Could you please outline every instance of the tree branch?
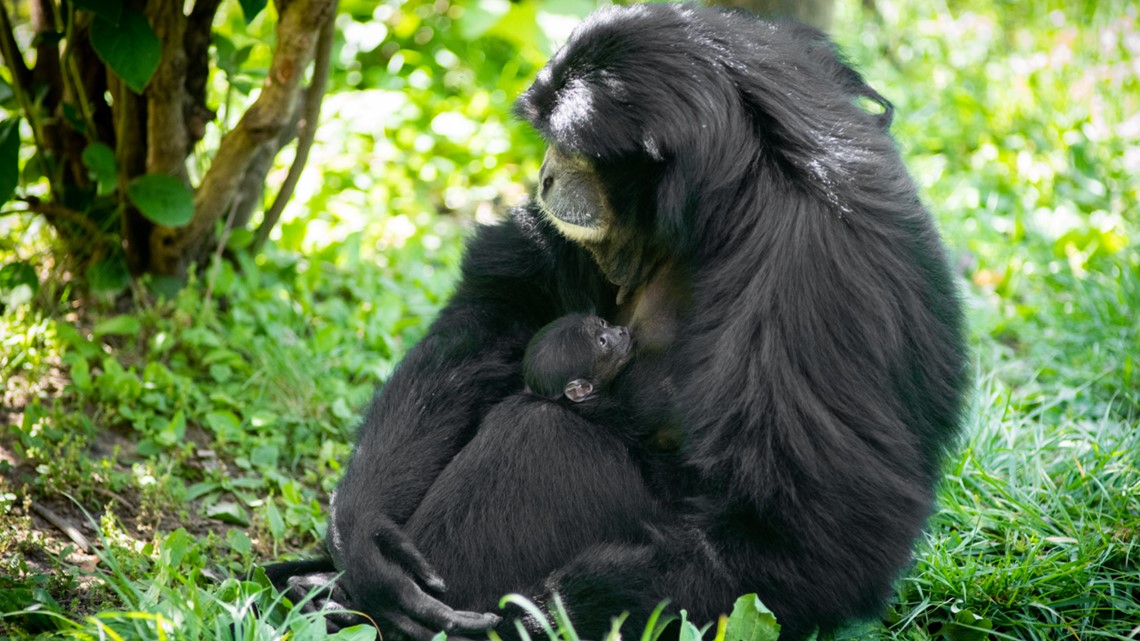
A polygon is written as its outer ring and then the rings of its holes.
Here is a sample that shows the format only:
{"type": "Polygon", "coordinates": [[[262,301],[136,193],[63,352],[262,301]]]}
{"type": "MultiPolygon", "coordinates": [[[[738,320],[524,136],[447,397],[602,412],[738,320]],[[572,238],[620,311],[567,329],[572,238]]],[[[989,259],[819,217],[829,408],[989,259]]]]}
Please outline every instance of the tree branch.
{"type": "Polygon", "coordinates": [[[73,3],[69,3],[67,7],[68,17],[66,24],[65,40],[67,44],[62,59],[64,99],[73,98],[79,106],[79,110],[87,129],[87,137],[92,140],[96,140],[98,134],[95,123],[93,109],[89,100],[85,85],[76,60],[76,52],[80,38],[87,40],[89,36],[85,20],[83,25],[73,3]]]}
{"type": "MultiPolygon", "coordinates": [[[[106,240],[106,235],[89,217],[78,211],[54,202],[46,202],[34,197],[20,199],[28,205],[28,211],[41,215],[56,227],[63,221],[75,224],[81,227],[88,236],[89,241],[106,240]]],[[[73,239],[73,234],[64,234],[73,239]]]]}
{"type": "Polygon", "coordinates": [[[90,42],[90,32],[91,20],[86,20],[82,29],[77,33],[75,42],[67,44],[78,81],[76,91],[81,91],[86,95],[95,129],[92,135],[94,140],[98,140],[113,148],[115,144],[115,129],[112,110],[105,96],[109,89],[104,65],[95,52],[90,42]]]}
{"type": "Polygon", "coordinates": [[[45,113],[54,113],[62,95],[62,71],[57,37],[44,37],[49,34],[55,34],[57,30],[56,7],[51,0],[33,0],[31,4],[31,21],[37,36],[35,40],[36,63],[32,73],[32,87],[47,87],[47,92],[42,99],[45,113]]]}
{"type": "Polygon", "coordinates": [[[160,62],[144,93],[147,101],[147,144],[146,173],[171,175],[190,185],[185,162],[189,147],[184,117],[185,83],[187,59],[183,44],[187,21],[180,2],[161,1],[148,3],[148,16],[155,33],[163,44],[160,62]]]}
{"type": "Polygon", "coordinates": [[[301,175],[314,142],[324,95],[326,91],[331,62],[331,51],[335,33],[335,17],[337,0],[333,0],[332,9],[320,31],[314,63],[313,77],[305,96],[304,107],[299,125],[300,131],[296,153],[288,174],[270,209],[266,213],[263,221],[257,230],[253,246],[255,250],[260,248],[268,238],[271,231],[278,221],[286,205],[292,196],[301,175]]]}
{"type": "Polygon", "coordinates": [[[126,243],[126,255],[129,268],[135,275],[147,270],[150,262],[150,247],[149,238],[154,225],[125,200],[126,189],[130,180],[145,173],[147,140],[146,129],[147,114],[146,103],[143,98],[134,92],[112,72],[107,71],[109,90],[114,97],[112,109],[116,139],[114,147],[119,168],[119,196],[124,208],[122,219],[122,235],[126,243]]]}
{"type": "MultiPolygon", "coordinates": [[[[254,210],[263,206],[266,178],[279,151],[297,136],[298,125],[301,115],[301,109],[294,109],[290,122],[275,139],[264,142],[252,158],[240,185],[235,200],[238,204],[233,224],[234,228],[247,228],[254,210]]],[[[302,90],[301,101],[306,101],[306,91],[302,90]]]]}
{"type": "Polygon", "coordinates": [[[184,47],[187,63],[185,78],[185,90],[186,94],[184,108],[185,127],[188,137],[188,143],[191,147],[204,137],[206,124],[216,117],[215,112],[208,107],[206,102],[207,84],[209,73],[209,57],[208,52],[211,40],[213,20],[221,0],[197,0],[188,18],[184,38],[184,47]]]}
{"type": "Polygon", "coordinates": [[[223,138],[216,155],[197,192],[195,199],[195,216],[188,226],[180,229],[158,228],[152,236],[152,266],[158,273],[175,274],[184,272],[188,262],[201,258],[207,239],[213,232],[214,226],[237,193],[245,168],[262,143],[276,136],[288,122],[301,75],[311,59],[317,35],[316,25],[322,25],[334,8],[334,0],[294,0],[282,8],[277,27],[277,46],[272,59],[270,70],[258,99],[246,112],[236,127],[223,138]]]}

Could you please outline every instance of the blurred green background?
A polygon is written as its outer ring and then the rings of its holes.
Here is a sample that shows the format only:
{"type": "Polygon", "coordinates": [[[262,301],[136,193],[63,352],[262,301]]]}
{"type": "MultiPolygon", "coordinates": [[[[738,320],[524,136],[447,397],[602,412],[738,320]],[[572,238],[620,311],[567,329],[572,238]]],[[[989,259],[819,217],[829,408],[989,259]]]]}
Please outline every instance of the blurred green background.
{"type": "MultiPolygon", "coordinates": [[[[148,281],[88,284],[58,256],[57,242],[43,219],[12,207],[0,212],[0,614],[0,635],[211,639],[236,628],[239,638],[323,638],[323,628],[301,617],[254,613],[247,605],[267,598],[258,583],[233,580],[259,561],[315,545],[323,535],[325,503],[346,462],[358,414],[454,287],[464,237],[526,197],[544,152],[540,140],[508,115],[513,101],[593,2],[589,0],[341,1],[329,94],[308,166],[267,251],[251,257],[235,240],[232,260],[216,260],[179,291],[156,297],[148,281]],[[94,544],[87,551],[44,518],[45,511],[72,523],[94,544]]],[[[949,460],[938,511],[883,620],[853,626],[840,639],[1140,639],[1140,253],[1140,30],[1137,7],[1128,2],[837,0],[831,33],[870,83],[897,106],[893,133],[945,235],[967,303],[977,391],[963,445],[949,460]]],[[[219,111],[202,144],[209,149],[249,103],[266,72],[275,18],[269,9],[247,24],[237,3],[226,3],[216,29],[208,99],[219,111]]],[[[270,190],[283,179],[293,152],[286,148],[269,177],[270,190]]],[[[25,169],[20,190],[43,194],[44,181],[25,169]]],[[[33,153],[25,136],[21,163],[33,153]]]]}

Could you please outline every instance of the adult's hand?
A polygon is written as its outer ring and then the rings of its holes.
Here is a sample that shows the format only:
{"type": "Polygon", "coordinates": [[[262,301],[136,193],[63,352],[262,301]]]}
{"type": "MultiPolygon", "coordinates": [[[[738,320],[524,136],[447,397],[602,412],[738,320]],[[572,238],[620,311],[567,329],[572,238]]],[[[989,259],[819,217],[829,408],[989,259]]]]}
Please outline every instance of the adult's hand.
{"type": "MultiPolygon", "coordinates": [[[[368,614],[390,639],[393,633],[419,641],[428,641],[442,630],[451,638],[467,634],[481,634],[493,629],[502,619],[493,613],[479,613],[453,609],[438,598],[447,590],[444,581],[400,528],[388,518],[373,515],[368,529],[371,534],[365,545],[346,550],[334,547],[333,554],[344,573],[337,586],[327,592],[327,598],[313,606],[326,611],[340,605],[368,614]]],[[[338,616],[328,621],[330,628],[335,629],[359,623],[357,619],[338,616]]]]}

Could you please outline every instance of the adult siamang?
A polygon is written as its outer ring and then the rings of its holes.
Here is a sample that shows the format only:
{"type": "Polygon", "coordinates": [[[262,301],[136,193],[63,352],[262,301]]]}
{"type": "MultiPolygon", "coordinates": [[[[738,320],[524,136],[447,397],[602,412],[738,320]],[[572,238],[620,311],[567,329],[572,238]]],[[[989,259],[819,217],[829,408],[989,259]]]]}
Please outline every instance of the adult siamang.
{"type": "Polygon", "coordinates": [[[888,133],[892,107],[846,64],[823,33],[797,23],[760,21],[745,13],[678,5],[645,4],[603,10],[586,19],[518,101],[517,110],[549,143],[535,202],[471,239],[456,293],[371,405],[332,510],[329,543],[332,559],[271,566],[271,578],[297,593],[342,570],[333,598],[417,639],[439,630],[470,634],[509,623],[489,613],[513,569],[508,561],[498,585],[483,566],[449,566],[441,579],[409,534],[434,536],[429,551],[513,548],[520,558],[551,554],[554,535],[518,524],[546,525],[547,505],[524,488],[578,483],[591,469],[523,472],[518,502],[492,507],[507,526],[469,540],[454,513],[497,492],[494,459],[462,488],[435,489],[442,471],[475,443],[510,458],[515,441],[479,428],[519,386],[523,349],[536,329],[569,312],[588,310],[631,327],[638,340],[633,358],[613,386],[650,458],[673,457],[675,465],[642,465],[642,477],[666,514],[639,538],[624,540],[592,522],[580,549],[529,592],[542,605],[558,592],[584,638],[602,637],[612,616],[627,609],[634,631],[663,598],[702,621],[728,610],[737,594],[757,592],[792,639],[879,611],[931,508],[942,453],[958,432],[967,380],[960,304],[942,244],[888,133]],[[428,497],[447,510],[427,524],[416,517],[428,497]],[[462,586],[477,582],[482,593],[472,600],[462,586]]]}

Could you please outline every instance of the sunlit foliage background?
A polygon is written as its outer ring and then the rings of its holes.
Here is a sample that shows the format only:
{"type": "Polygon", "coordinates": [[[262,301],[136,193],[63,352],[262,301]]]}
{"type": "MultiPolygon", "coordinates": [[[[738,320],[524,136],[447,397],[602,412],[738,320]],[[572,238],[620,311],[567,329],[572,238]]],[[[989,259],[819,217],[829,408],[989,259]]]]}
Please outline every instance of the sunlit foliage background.
{"type": "MultiPolygon", "coordinates": [[[[587,0],[454,2],[342,0],[330,93],[309,167],[268,252],[251,258],[234,239],[234,261],[216,261],[181,291],[156,298],[154,283],[94,290],[53,258],[53,240],[41,219],[7,211],[0,214],[0,367],[0,613],[39,608],[41,613],[0,618],[0,630],[19,635],[92,632],[109,625],[128,638],[205,638],[239,620],[245,638],[322,637],[323,629],[294,616],[285,622],[240,606],[265,597],[256,584],[217,580],[242,574],[256,561],[315,545],[323,533],[324,503],[346,460],[357,415],[452,290],[466,234],[524,199],[541,160],[542,142],[509,116],[512,102],[578,17],[595,6],[587,0]],[[84,518],[66,497],[104,516],[84,532],[113,554],[98,560],[35,516],[39,504],[83,524],[84,518]]],[[[851,637],[882,639],[1134,639],[1140,634],[1140,400],[1140,197],[1140,22],[1130,3],[878,0],[875,4],[838,1],[833,34],[874,86],[896,104],[895,135],[947,239],[968,305],[978,391],[967,436],[948,464],[940,508],[884,619],[853,629],[851,637]]],[[[214,39],[219,68],[210,85],[220,116],[202,145],[216,141],[261,83],[272,37],[271,12],[246,25],[235,2],[214,39]]],[[[287,150],[269,183],[280,182],[290,159],[287,150]]],[[[34,194],[43,181],[26,172],[24,187],[34,194]]]]}

